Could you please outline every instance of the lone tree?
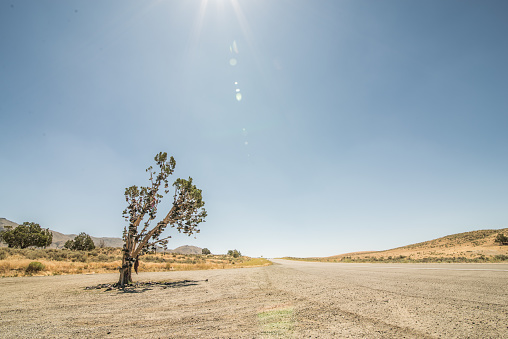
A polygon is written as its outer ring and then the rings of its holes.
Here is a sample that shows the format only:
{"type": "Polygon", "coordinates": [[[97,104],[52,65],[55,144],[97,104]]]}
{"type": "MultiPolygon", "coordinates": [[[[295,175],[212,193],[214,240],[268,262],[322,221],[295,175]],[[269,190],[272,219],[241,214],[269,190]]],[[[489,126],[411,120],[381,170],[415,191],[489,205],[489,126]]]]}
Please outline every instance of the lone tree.
{"type": "Polygon", "coordinates": [[[124,229],[124,243],[122,264],[120,271],[119,286],[124,286],[132,281],[132,266],[136,272],[139,264],[139,256],[149,251],[156,251],[156,245],[167,249],[168,240],[171,236],[160,238],[167,226],[175,227],[179,232],[189,235],[200,232],[198,225],[205,220],[207,215],[202,197],[202,191],[192,184],[192,177],[187,180],[178,178],[173,184],[174,192],[172,207],[162,220],[151,228],[150,224],[156,217],[158,205],[163,197],[158,191],[163,187],[165,195],[169,192],[169,186],[168,177],[173,174],[176,163],[173,157],[168,158],[167,152],[159,152],[154,159],[159,169],[157,173],[151,165],[146,171],[150,174],[150,186],[142,187],[132,186],[125,189],[125,198],[128,205],[123,214],[129,226],[124,229]],[[146,216],[146,222],[140,224],[146,216]]]}
{"type": "Polygon", "coordinates": [[[23,224],[13,228],[10,226],[6,226],[4,231],[0,232],[0,239],[7,243],[8,247],[21,248],[26,248],[30,246],[41,247],[46,247],[52,244],[53,234],[49,229],[42,229],[39,224],[32,222],[24,222],[23,224]]]}
{"type": "Polygon", "coordinates": [[[90,251],[94,249],[95,249],[95,245],[93,241],[89,235],[83,232],[82,232],[72,240],[68,240],[65,244],[64,247],[71,250],[90,251]]]}
{"type": "Polygon", "coordinates": [[[203,248],[202,250],[202,254],[205,255],[210,255],[211,253],[211,251],[207,248],[203,248]]]}

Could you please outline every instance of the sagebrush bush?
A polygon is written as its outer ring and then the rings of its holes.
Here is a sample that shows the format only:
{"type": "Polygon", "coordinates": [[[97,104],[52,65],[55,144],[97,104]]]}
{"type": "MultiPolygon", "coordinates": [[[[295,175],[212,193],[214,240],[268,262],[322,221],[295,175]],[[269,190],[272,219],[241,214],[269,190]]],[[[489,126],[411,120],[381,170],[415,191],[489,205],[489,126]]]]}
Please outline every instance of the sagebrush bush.
{"type": "Polygon", "coordinates": [[[86,262],[88,257],[86,253],[78,252],[73,252],[71,256],[71,261],[74,262],[86,262]]]}
{"type": "Polygon", "coordinates": [[[29,263],[29,264],[26,269],[26,273],[31,274],[44,270],[45,266],[42,263],[36,261],[29,263]]]}
{"type": "Polygon", "coordinates": [[[2,260],[6,259],[8,255],[7,252],[8,251],[0,250],[0,260],[2,260]]]}
{"type": "Polygon", "coordinates": [[[46,257],[47,252],[44,250],[38,250],[32,249],[34,250],[30,250],[24,255],[29,259],[33,259],[31,260],[42,258],[46,258],[47,256],[46,257]]]}

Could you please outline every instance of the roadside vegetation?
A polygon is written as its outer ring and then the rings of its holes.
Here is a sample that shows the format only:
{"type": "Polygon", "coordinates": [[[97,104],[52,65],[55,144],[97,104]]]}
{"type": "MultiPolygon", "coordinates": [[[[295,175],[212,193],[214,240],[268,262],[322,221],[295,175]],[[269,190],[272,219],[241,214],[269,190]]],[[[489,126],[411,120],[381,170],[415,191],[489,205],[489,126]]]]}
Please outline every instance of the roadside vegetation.
{"type": "Polygon", "coordinates": [[[375,257],[366,256],[364,257],[345,257],[336,259],[332,258],[305,258],[285,257],[281,259],[290,260],[316,262],[354,263],[495,263],[508,261],[508,255],[504,255],[486,256],[482,255],[475,257],[469,257],[469,258],[461,256],[445,257],[432,257],[414,258],[411,256],[407,256],[399,255],[401,256],[375,257]]]}
{"type": "MultiPolygon", "coordinates": [[[[0,247],[0,277],[11,277],[37,275],[88,274],[117,272],[122,263],[122,248],[96,248],[90,251],[83,251],[63,249],[45,249],[29,248],[21,249],[0,247]]],[[[192,270],[224,269],[260,266],[266,266],[271,264],[268,260],[261,258],[252,258],[244,256],[236,257],[224,255],[185,255],[173,253],[151,253],[143,256],[140,260],[140,269],[144,272],[177,271],[192,270]]]]}
{"type": "Polygon", "coordinates": [[[473,231],[449,235],[436,239],[383,251],[373,251],[353,252],[327,257],[296,258],[292,257],[287,257],[283,259],[306,261],[322,262],[365,263],[496,263],[508,261],[508,238],[504,235],[508,233],[508,228],[496,230],[494,229],[473,231]]]}

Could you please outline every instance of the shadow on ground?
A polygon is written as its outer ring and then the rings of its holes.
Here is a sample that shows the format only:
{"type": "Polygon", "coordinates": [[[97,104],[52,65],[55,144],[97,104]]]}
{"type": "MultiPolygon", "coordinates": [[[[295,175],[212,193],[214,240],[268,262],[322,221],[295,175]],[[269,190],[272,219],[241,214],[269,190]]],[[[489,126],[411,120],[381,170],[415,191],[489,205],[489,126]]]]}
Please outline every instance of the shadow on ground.
{"type": "Polygon", "coordinates": [[[85,287],[85,290],[94,290],[115,291],[118,293],[141,293],[152,290],[155,288],[160,288],[164,289],[171,288],[180,288],[184,287],[195,286],[202,282],[208,282],[208,279],[204,280],[192,280],[170,281],[155,281],[139,282],[128,284],[123,287],[119,287],[118,283],[110,284],[100,284],[98,285],[85,287]]]}

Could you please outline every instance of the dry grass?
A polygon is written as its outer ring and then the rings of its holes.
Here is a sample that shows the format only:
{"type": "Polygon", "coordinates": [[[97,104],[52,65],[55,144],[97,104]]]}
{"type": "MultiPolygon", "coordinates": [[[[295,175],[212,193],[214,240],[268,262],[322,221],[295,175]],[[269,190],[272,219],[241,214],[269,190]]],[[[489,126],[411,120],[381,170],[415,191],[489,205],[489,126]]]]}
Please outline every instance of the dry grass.
{"type": "MultiPolygon", "coordinates": [[[[32,275],[25,270],[31,262],[36,261],[44,264],[44,269],[34,275],[88,274],[117,272],[121,262],[121,250],[112,248],[98,249],[88,252],[51,249],[20,249],[0,248],[0,277],[11,277],[32,275]]],[[[269,261],[265,259],[244,257],[237,258],[221,255],[184,255],[156,253],[140,257],[139,272],[181,271],[237,268],[270,265],[269,261]]]]}

